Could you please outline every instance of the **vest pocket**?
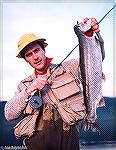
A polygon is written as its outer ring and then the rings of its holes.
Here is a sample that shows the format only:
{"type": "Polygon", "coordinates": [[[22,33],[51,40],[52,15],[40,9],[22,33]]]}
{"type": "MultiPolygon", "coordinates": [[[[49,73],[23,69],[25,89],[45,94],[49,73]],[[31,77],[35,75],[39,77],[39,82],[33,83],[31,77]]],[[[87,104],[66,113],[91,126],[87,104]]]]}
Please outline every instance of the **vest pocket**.
{"type": "Polygon", "coordinates": [[[53,84],[52,84],[51,88],[58,100],[61,101],[68,98],[72,98],[71,97],[76,95],[80,93],[81,91],[80,87],[76,84],[75,79],[68,73],[64,73],[63,75],[59,76],[53,80],[53,84]]]}

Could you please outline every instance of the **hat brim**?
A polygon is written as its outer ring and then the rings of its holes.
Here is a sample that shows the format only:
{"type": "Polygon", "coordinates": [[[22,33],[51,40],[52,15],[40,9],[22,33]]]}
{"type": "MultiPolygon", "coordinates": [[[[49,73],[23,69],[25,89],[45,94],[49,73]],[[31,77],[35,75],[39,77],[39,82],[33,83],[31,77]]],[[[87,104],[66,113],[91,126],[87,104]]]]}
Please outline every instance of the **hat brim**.
{"type": "Polygon", "coordinates": [[[40,39],[34,40],[29,43],[22,48],[22,49],[16,57],[21,58],[22,58],[21,53],[27,45],[28,45],[34,42],[39,42],[43,43],[44,48],[48,45],[45,41],[47,40],[42,38],[40,39]]]}

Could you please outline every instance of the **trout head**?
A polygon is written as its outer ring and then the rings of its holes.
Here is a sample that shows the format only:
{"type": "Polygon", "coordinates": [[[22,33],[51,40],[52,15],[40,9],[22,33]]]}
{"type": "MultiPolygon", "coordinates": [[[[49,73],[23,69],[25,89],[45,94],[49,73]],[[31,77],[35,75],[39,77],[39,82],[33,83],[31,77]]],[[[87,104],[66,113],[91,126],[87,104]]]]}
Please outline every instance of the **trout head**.
{"type": "Polygon", "coordinates": [[[74,27],[75,34],[78,36],[81,35],[85,35],[83,34],[91,29],[91,25],[89,21],[85,22],[87,23],[81,22],[79,24],[78,20],[77,23],[74,27]]]}

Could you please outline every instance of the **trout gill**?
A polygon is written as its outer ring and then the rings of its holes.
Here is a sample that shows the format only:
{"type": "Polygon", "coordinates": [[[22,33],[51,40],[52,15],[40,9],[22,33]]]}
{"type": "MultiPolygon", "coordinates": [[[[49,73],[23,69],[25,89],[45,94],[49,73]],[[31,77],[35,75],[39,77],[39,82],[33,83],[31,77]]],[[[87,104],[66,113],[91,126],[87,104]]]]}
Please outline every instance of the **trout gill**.
{"type": "Polygon", "coordinates": [[[86,107],[87,114],[86,119],[83,125],[84,130],[89,130],[96,131],[98,130],[96,126],[97,126],[96,121],[97,117],[96,110],[98,106],[99,108],[100,101],[102,98],[102,62],[104,59],[105,55],[104,46],[104,42],[100,34],[101,33],[96,33],[97,36],[88,37],[83,33],[87,31],[92,27],[88,25],[90,24],[80,22],[82,23],[77,23],[74,27],[75,34],[77,35],[79,42],[79,47],[80,65],[80,69],[82,80],[83,92],[84,100],[86,107]]]}

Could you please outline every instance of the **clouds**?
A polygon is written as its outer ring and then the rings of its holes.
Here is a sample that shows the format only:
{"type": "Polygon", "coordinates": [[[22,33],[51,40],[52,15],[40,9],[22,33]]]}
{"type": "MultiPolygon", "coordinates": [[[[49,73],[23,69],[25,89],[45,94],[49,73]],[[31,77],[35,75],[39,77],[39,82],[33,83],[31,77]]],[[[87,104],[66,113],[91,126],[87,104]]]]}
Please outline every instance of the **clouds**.
{"type": "MultiPolygon", "coordinates": [[[[17,44],[18,41],[21,36],[26,33],[33,33],[40,37],[47,39],[48,45],[46,49],[46,55],[50,57],[54,57],[53,61],[59,63],[69,52],[71,50],[78,44],[77,38],[73,30],[73,26],[75,25],[77,20],[81,20],[85,17],[96,17],[99,21],[112,6],[112,3],[3,3],[3,11],[2,15],[3,21],[3,75],[3,94],[2,99],[7,100],[13,96],[15,90],[18,83],[25,77],[33,73],[33,69],[23,60],[19,59],[15,57],[18,53],[17,44]]],[[[101,33],[104,39],[105,43],[106,57],[103,64],[103,70],[107,76],[107,80],[103,86],[103,94],[109,96],[113,96],[112,92],[113,76],[113,68],[112,70],[113,62],[113,13],[112,11],[108,17],[103,20],[100,24],[101,29],[101,33]],[[112,69],[107,69],[107,66],[112,69]],[[109,90],[105,87],[110,87],[109,90]]],[[[77,57],[78,51],[78,47],[74,52],[69,58],[77,57]]]]}

